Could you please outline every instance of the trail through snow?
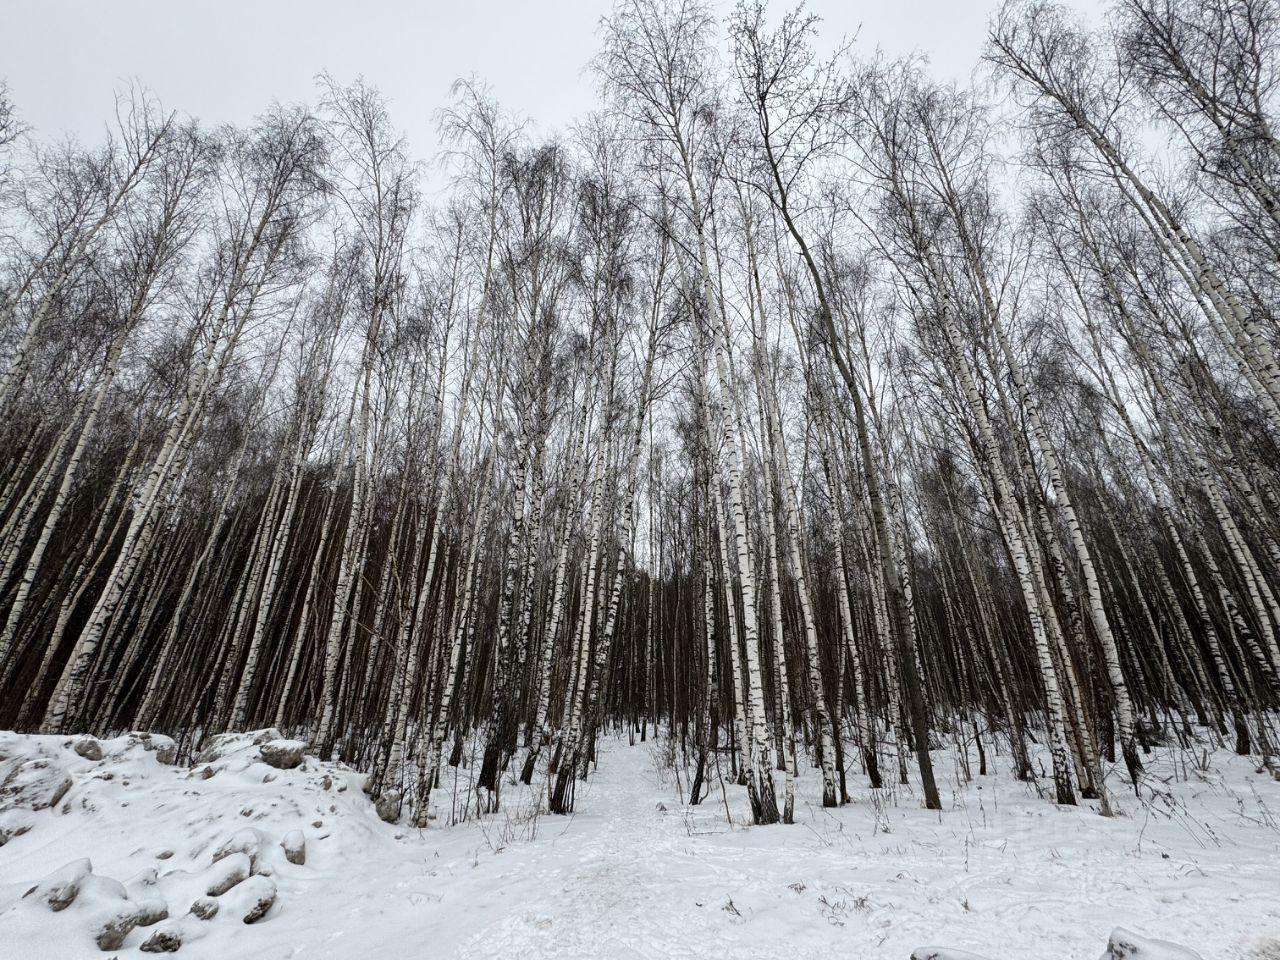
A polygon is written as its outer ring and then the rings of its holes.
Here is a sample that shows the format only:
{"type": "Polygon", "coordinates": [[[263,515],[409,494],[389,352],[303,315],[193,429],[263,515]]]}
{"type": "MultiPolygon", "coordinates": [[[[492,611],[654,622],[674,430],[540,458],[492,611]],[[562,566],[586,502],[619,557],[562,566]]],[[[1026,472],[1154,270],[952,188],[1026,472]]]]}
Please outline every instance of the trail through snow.
{"type": "MultiPolygon", "coordinates": [[[[138,926],[115,952],[100,952],[72,909],[56,913],[22,894],[50,872],[87,856],[95,874],[127,882],[154,867],[172,919],[187,915],[190,891],[207,880],[214,850],[248,826],[262,831],[264,850],[293,829],[305,837],[306,863],[292,864],[276,852],[260,856],[280,895],[265,917],[249,926],[226,910],[209,922],[187,916],[183,928],[197,932],[176,955],[213,960],[367,960],[386,957],[631,960],[705,956],[725,960],[822,956],[906,960],[921,944],[937,944],[996,960],[1096,960],[1117,925],[1182,944],[1209,960],[1280,959],[1280,785],[1239,758],[1219,751],[1202,772],[1191,754],[1165,749],[1147,759],[1151,773],[1140,804],[1113,772],[1111,785],[1126,815],[1107,821],[1090,806],[1057,808],[1002,771],[966,784],[942,750],[935,761],[949,773],[942,814],[926,812],[907,787],[873,791],[851,770],[849,806],[823,811],[816,773],[800,777],[795,826],[748,827],[744,789],[713,779],[713,793],[697,808],[681,802],[688,785],[660,762],[662,747],[613,739],[601,745],[598,771],[578,787],[575,816],[535,815],[536,794],[507,782],[499,813],[459,824],[418,830],[379,822],[355,772],[309,757],[295,770],[268,768],[246,737],[217,760],[190,769],[160,764],[154,752],[107,740],[100,762],[73,754],[67,738],[0,734],[0,782],[34,759],[48,761],[36,774],[70,778],[72,786],[49,809],[0,813],[0,828],[23,821],[30,827],[0,847],[0,959],[136,956],[150,929],[138,926]]],[[[437,792],[439,824],[470,790],[463,768],[437,792]]]]}

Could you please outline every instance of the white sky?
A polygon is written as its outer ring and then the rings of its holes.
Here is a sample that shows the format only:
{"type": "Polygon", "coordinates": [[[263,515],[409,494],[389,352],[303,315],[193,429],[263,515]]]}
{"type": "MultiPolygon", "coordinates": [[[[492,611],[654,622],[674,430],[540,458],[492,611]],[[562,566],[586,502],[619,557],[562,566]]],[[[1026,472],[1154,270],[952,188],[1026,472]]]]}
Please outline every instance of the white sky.
{"type": "MultiPolygon", "coordinates": [[[[210,122],[246,122],[272,102],[314,101],[314,74],[326,69],[343,83],[362,75],[390,98],[393,121],[408,135],[411,156],[425,160],[435,152],[433,111],[447,102],[449,86],[457,77],[475,74],[488,82],[502,105],[531,118],[543,132],[562,129],[594,105],[594,82],[584,68],[596,49],[598,19],[610,9],[613,0],[478,0],[447,3],[431,0],[103,0],[0,0],[0,77],[6,78],[21,116],[43,139],[69,133],[87,141],[97,140],[112,111],[113,92],[135,79],[156,94],[165,106],[210,122]]],[[[988,19],[998,0],[903,0],[895,1],[811,0],[809,8],[822,16],[824,42],[858,33],[858,49],[868,54],[878,45],[891,55],[927,52],[939,78],[965,80],[977,64],[988,19]]],[[[1075,0],[1076,5],[1096,10],[1099,0],[1075,0]]],[[[716,8],[728,11],[729,0],[719,0],[716,8]]]]}

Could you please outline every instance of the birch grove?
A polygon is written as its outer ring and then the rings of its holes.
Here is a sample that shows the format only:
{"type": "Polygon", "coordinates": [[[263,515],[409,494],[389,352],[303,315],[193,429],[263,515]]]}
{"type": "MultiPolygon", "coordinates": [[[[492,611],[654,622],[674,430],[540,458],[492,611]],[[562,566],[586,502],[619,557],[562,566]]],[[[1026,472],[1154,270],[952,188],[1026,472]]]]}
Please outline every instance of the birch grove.
{"type": "Polygon", "coordinates": [[[792,823],[796,776],[812,767],[827,807],[848,803],[850,784],[907,791],[942,811],[934,765],[1023,779],[1059,805],[1090,799],[1108,816],[1148,777],[1143,758],[1158,743],[1225,743],[1280,776],[1280,218],[1276,83],[1280,11],[1272,0],[1116,0],[1103,30],[1048,0],[1010,0],[993,12],[980,83],[940,84],[918,59],[892,60],[826,34],[818,17],[749,0],[725,10],[696,0],[620,0],[599,31],[597,110],[553,136],[506,112],[478,79],[458,83],[438,116],[438,164],[414,162],[376,88],[321,76],[313,105],[273,106],[246,128],[182,121],[139,88],[120,94],[116,126],[101,144],[43,141],[0,85],[0,725],[57,734],[146,728],[172,734],[189,754],[220,731],[275,727],[364,771],[380,817],[425,826],[500,810],[504,783],[536,783],[547,811],[569,815],[605,732],[662,738],[689,769],[688,802],[742,788],[756,824],[792,823]],[[1050,770],[1031,764],[1031,742],[1047,744],[1050,770]]]}

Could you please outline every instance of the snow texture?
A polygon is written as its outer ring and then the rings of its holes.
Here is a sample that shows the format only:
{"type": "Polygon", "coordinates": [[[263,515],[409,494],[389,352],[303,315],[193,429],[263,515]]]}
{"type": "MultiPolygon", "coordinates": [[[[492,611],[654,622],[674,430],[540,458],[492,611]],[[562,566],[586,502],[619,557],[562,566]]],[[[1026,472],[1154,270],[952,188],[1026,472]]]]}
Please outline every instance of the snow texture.
{"type": "Polygon", "coordinates": [[[537,793],[504,780],[499,813],[446,826],[463,815],[475,769],[471,756],[435,791],[432,827],[421,830],[381,822],[357,772],[304,754],[296,768],[278,769],[263,762],[261,746],[283,739],[275,730],[217,738],[193,768],[170,766],[172,742],[133,734],[99,741],[101,760],[77,738],[0,734],[0,827],[26,826],[0,846],[0,957],[9,960],[150,955],[175,950],[180,958],[350,960],[399,956],[591,960],[685,957],[782,959],[809,956],[951,960],[1279,960],[1280,951],[1280,786],[1242,757],[1163,750],[1149,756],[1140,802],[1115,770],[1108,781],[1124,815],[1106,820],[1090,805],[1058,808],[1004,770],[964,785],[957,759],[945,750],[935,754],[945,810],[930,813],[906,786],[872,791],[850,770],[851,804],[824,811],[816,772],[802,770],[794,826],[749,827],[745,791],[711,774],[712,792],[698,807],[687,806],[687,778],[669,768],[670,743],[605,741],[590,781],[579,783],[573,817],[538,813],[537,793]]]}

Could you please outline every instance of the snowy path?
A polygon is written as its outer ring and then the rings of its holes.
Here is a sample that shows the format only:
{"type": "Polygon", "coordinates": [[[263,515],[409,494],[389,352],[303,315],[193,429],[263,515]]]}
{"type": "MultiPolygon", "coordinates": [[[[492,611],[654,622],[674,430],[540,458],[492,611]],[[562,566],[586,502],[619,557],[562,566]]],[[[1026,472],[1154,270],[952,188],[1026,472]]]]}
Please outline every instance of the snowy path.
{"type": "MultiPolygon", "coordinates": [[[[827,812],[809,800],[816,777],[802,777],[794,827],[747,828],[744,791],[729,785],[730,827],[719,788],[697,809],[682,804],[671,772],[659,770],[653,745],[609,741],[602,748],[599,770],[578,789],[576,816],[529,816],[530,796],[507,785],[503,811],[483,821],[421,831],[382,825],[358,790],[358,778],[314,763],[263,784],[261,762],[203,780],[166,766],[137,764],[109,782],[76,786],[68,800],[93,788],[66,816],[43,810],[45,821],[0,849],[0,958],[106,956],[91,945],[63,937],[55,954],[41,931],[3,912],[33,882],[65,862],[89,855],[97,872],[124,880],[151,865],[162,846],[178,852],[164,867],[207,864],[212,846],[247,821],[269,832],[304,827],[308,862],[276,871],[281,900],[262,923],[227,924],[183,946],[179,957],[364,960],[387,957],[628,960],[710,956],[723,960],[820,956],[905,960],[922,944],[942,944],[1001,960],[1097,960],[1112,927],[1121,925],[1193,947],[1207,959],[1280,958],[1280,786],[1236,758],[1218,753],[1213,773],[1167,784],[1148,805],[1120,798],[1130,815],[1107,821],[1089,809],[1056,808],[1002,774],[958,790],[950,764],[942,816],[921,810],[916,797],[888,790],[876,797],[851,774],[852,804],[827,812]]],[[[118,953],[136,958],[145,931],[138,929],[118,953]]],[[[1156,775],[1173,777],[1175,757],[1151,764],[1156,775]]]]}

